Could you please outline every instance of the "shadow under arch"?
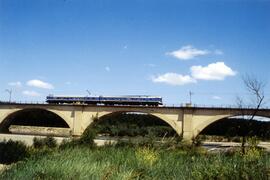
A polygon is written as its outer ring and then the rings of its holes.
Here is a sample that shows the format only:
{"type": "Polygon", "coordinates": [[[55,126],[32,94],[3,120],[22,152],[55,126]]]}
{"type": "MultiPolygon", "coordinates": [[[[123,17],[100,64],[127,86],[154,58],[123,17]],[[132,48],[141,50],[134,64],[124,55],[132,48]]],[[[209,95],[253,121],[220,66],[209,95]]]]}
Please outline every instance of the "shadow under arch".
{"type": "Polygon", "coordinates": [[[39,108],[28,108],[24,109],[13,112],[5,117],[3,121],[1,122],[0,127],[0,133],[9,133],[9,129],[8,128],[12,125],[32,126],[47,127],[53,127],[70,128],[66,121],[61,117],[57,114],[51,111],[45,109],[39,108]]]}
{"type": "MultiPolygon", "coordinates": [[[[93,123],[88,126],[92,126],[92,128],[97,128],[97,130],[100,130],[99,124],[105,126],[105,130],[107,128],[119,126],[123,128],[128,128],[127,131],[131,131],[128,134],[135,130],[133,129],[140,128],[159,127],[161,131],[164,130],[164,132],[168,132],[165,134],[172,136],[178,136],[178,134],[175,128],[169,123],[165,120],[153,114],[149,113],[142,112],[136,111],[119,111],[115,112],[112,112],[98,117],[98,113],[96,118],[95,116],[94,119],[94,123],[93,123]],[[164,129],[161,128],[163,127],[164,129]]],[[[121,137],[121,134],[117,134],[120,135],[121,137]]]]}
{"type": "Polygon", "coordinates": [[[255,116],[253,120],[249,121],[249,119],[248,119],[250,115],[229,115],[231,116],[226,116],[222,118],[217,118],[206,122],[198,128],[196,129],[194,137],[195,137],[201,134],[218,135],[222,135],[222,136],[226,135],[237,136],[247,135],[247,133],[251,133],[251,135],[255,135],[258,136],[264,134],[270,137],[270,116],[261,115],[255,116]],[[250,131],[252,132],[247,132],[250,131]]]}

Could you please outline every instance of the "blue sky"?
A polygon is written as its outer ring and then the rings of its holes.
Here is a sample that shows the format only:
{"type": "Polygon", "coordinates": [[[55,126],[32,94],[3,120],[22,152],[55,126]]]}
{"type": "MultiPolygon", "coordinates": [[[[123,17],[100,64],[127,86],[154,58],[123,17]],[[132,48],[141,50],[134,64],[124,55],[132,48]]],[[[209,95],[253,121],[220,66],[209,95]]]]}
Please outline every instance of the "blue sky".
{"type": "MultiPolygon", "coordinates": [[[[20,101],[43,101],[48,94],[75,95],[87,95],[86,89],[95,95],[126,95],[135,94],[158,95],[163,97],[166,104],[178,104],[188,102],[189,98],[188,92],[193,91],[193,102],[197,104],[217,105],[222,104],[235,104],[236,95],[248,96],[241,79],[244,74],[252,73],[265,82],[269,82],[270,52],[270,1],[264,0],[217,0],[178,1],[170,0],[134,0],[130,1],[122,0],[23,0],[0,0],[0,100],[8,100],[8,94],[4,89],[13,89],[12,99],[20,101]]],[[[265,89],[267,95],[269,84],[265,89]]]]}

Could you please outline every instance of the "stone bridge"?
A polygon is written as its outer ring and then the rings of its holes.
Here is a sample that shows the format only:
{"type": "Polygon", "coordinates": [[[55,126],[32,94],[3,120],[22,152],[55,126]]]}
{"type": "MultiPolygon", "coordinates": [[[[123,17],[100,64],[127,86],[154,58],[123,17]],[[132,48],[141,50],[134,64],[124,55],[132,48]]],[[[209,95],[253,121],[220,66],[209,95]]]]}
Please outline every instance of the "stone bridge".
{"type": "MultiPolygon", "coordinates": [[[[193,107],[161,107],[139,106],[107,106],[85,105],[74,105],[76,104],[68,105],[42,104],[17,104],[0,104],[0,125],[8,121],[9,121],[10,117],[14,116],[18,113],[26,110],[29,111],[38,109],[53,113],[63,119],[67,124],[73,136],[80,136],[84,132],[87,127],[93,123],[95,117],[100,118],[111,115],[115,113],[130,112],[135,112],[146,113],[154,116],[164,121],[170,125],[179,135],[183,135],[183,138],[188,141],[195,137],[205,128],[212,123],[225,118],[242,115],[249,115],[254,113],[254,109],[221,108],[193,107]]],[[[270,109],[260,109],[255,115],[265,117],[270,117],[270,109]]]]}

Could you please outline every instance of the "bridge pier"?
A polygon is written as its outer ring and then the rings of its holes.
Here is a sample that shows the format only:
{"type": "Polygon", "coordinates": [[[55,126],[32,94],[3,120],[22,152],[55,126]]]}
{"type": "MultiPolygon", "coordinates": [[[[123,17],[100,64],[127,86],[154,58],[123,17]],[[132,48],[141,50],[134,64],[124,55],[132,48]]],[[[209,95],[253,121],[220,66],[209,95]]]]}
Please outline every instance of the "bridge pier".
{"type": "Polygon", "coordinates": [[[74,109],[72,113],[73,122],[72,125],[73,123],[72,134],[74,136],[80,136],[82,133],[82,128],[81,126],[83,122],[83,112],[82,108],[78,107],[74,107],[74,109]]]}
{"type": "Polygon", "coordinates": [[[193,137],[192,124],[192,119],[193,115],[192,110],[186,109],[185,111],[184,109],[183,118],[183,131],[182,129],[183,133],[183,140],[187,142],[191,142],[193,137]]]}

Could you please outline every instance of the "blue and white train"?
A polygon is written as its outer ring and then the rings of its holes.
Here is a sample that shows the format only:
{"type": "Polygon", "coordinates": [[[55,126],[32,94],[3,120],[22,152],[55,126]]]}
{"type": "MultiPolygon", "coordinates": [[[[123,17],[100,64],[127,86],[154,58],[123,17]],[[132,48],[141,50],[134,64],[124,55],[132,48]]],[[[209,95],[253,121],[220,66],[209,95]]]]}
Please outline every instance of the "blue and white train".
{"type": "Polygon", "coordinates": [[[105,105],[140,105],[157,106],[162,105],[162,98],[157,96],[136,95],[132,96],[84,96],[86,97],[78,96],[58,96],[50,95],[46,97],[46,102],[50,104],[91,104],[100,105],[98,104],[105,105]]]}

